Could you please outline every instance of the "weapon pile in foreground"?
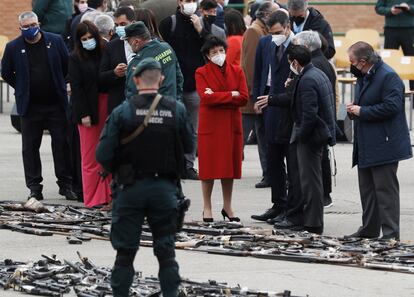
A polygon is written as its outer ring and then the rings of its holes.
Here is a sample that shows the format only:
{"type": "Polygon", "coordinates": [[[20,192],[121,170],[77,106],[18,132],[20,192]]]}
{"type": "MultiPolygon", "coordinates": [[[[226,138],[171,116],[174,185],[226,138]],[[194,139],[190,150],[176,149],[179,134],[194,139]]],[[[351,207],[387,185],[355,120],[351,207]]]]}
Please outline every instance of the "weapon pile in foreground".
{"type": "MultiPolygon", "coordinates": [[[[72,262],[67,260],[61,261],[54,255],[50,257],[43,255],[41,260],[31,263],[16,262],[9,259],[0,262],[0,287],[6,290],[10,289],[33,295],[43,296],[60,297],[69,292],[73,289],[78,297],[97,297],[112,296],[112,290],[110,284],[110,279],[111,269],[97,266],[89,259],[83,256],[78,252],[80,262],[72,262]]],[[[203,296],[209,297],[248,296],[254,297],[273,296],[294,297],[289,290],[282,293],[273,293],[260,291],[250,290],[246,288],[229,286],[225,283],[220,283],[215,281],[201,282],[197,282],[186,279],[182,279],[179,290],[179,297],[190,296],[188,297],[203,296]]],[[[142,277],[141,272],[135,273],[132,286],[130,290],[130,296],[154,297],[160,296],[161,292],[159,280],[154,277],[142,277]]]]}
{"type": "MultiPolygon", "coordinates": [[[[187,222],[180,233],[176,237],[176,248],[194,251],[231,256],[248,256],[267,259],[292,261],[310,263],[322,263],[384,270],[407,273],[414,273],[414,245],[392,240],[365,239],[355,238],[338,238],[327,236],[322,236],[305,232],[295,232],[244,227],[242,224],[233,222],[217,222],[213,223],[187,222]]],[[[39,201],[29,201],[23,205],[10,202],[0,202],[0,229],[4,229],[42,236],[50,236],[54,234],[65,235],[70,244],[79,244],[92,239],[109,240],[110,224],[111,217],[106,213],[81,207],[60,205],[42,205],[39,201]]],[[[141,238],[141,246],[152,246],[152,236],[148,226],[144,226],[141,238]]]]}

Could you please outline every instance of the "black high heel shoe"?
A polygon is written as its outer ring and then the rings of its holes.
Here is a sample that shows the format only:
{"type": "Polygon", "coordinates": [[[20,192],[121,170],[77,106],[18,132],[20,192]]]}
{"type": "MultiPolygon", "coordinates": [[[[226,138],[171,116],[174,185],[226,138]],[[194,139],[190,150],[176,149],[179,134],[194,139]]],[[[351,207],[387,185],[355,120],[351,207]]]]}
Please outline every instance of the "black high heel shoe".
{"type": "Polygon", "coordinates": [[[229,217],[229,216],[225,210],[223,208],[221,212],[221,213],[223,217],[223,219],[224,221],[226,217],[228,218],[230,222],[240,222],[240,218],[238,217],[229,217]]]}
{"type": "Polygon", "coordinates": [[[210,223],[214,222],[214,219],[212,218],[205,218],[204,216],[204,212],[202,213],[203,215],[203,222],[210,223]]]}

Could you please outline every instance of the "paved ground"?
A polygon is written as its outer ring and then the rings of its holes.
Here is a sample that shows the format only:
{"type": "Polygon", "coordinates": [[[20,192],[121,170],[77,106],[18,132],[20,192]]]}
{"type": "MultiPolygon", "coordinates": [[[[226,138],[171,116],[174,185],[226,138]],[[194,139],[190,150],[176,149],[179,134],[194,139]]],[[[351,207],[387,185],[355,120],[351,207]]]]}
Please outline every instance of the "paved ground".
{"type": "MultiPolygon", "coordinates": [[[[220,281],[224,280],[233,285],[239,284],[251,288],[278,292],[287,289],[298,295],[321,296],[414,296],[413,276],[410,275],[328,265],[306,264],[248,258],[237,258],[178,251],[177,256],[180,266],[182,276],[197,280],[215,279],[220,281]]],[[[99,265],[112,266],[115,253],[108,242],[94,241],[78,246],[68,245],[63,237],[57,236],[43,238],[0,230],[0,259],[11,258],[18,260],[34,260],[39,258],[41,254],[56,254],[61,258],[76,260],[76,250],[89,257],[99,265]]],[[[354,232],[360,224],[361,211],[358,193],[356,170],[351,168],[351,156],[352,146],[348,144],[340,144],[335,147],[335,151],[338,170],[333,195],[335,206],[326,211],[325,220],[325,233],[338,236],[354,232]]],[[[0,199],[24,201],[29,192],[25,189],[21,153],[21,137],[11,128],[9,115],[0,114],[0,199]]],[[[234,198],[234,209],[245,225],[267,225],[254,223],[250,218],[251,214],[259,213],[269,206],[270,196],[269,189],[255,189],[254,185],[259,179],[260,172],[256,146],[247,146],[245,152],[246,159],[243,164],[243,178],[235,183],[234,198]]],[[[414,241],[414,203],[413,197],[414,187],[414,161],[410,160],[400,163],[399,174],[401,193],[401,236],[403,241],[414,241]]],[[[58,194],[53,171],[53,165],[50,147],[50,137],[45,134],[41,150],[43,166],[45,202],[56,203],[66,203],[58,194]]],[[[185,181],[184,186],[185,192],[192,200],[192,205],[187,219],[201,219],[202,206],[200,183],[195,181],[185,181]]],[[[150,248],[141,248],[135,262],[135,268],[144,272],[144,275],[157,275],[157,264],[150,248]]],[[[219,214],[222,204],[219,183],[213,193],[215,218],[219,220],[219,214]]],[[[0,296],[15,296],[19,293],[0,291],[0,296]]],[[[10,110],[10,106],[6,105],[5,111],[10,110]]]]}

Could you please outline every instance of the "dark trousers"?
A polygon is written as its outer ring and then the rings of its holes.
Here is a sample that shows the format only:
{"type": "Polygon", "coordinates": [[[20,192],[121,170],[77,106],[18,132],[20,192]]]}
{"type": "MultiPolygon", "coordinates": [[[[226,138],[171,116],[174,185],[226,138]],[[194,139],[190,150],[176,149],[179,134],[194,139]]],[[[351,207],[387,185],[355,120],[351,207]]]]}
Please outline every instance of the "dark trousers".
{"type": "Polygon", "coordinates": [[[400,202],[399,193],[399,184],[397,176],[398,162],[395,163],[365,168],[358,168],[358,173],[359,187],[362,206],[363,211],[362,220],[363,225],[358,230],[359,235],[365,237],[378,237],[382,228],[382,233],[385,238],[394,238],[399,239],[400,202]]]}
{"type": "Polygon", "coordinates": [[[129,250],[132,255],[128,260],[123,263],[115,263],[111,277],[111,283],[114,297],[129,297],[129,289],[132,283],[134,275],[133,260],[140,244],[140,238],[142,231],[142,226],[146,217],[152,232],[153,238],[153,246],[154,254],[157,258],[159,263],[159,271],[158,275],[163,296],[168,297],[174,297],[178,296],[178,289],[180,280],[179,273],[179,268],[175,258],[175,242],[177,207],[177,186],[176,182],[170,180],[159,178],[146,178],[137,181],[133,184],[122,189],[116,189],[113,202],[111,232],[110,237],[112,245],[119,253],[123,250],[129,250]]]}
{"type": "Polygon", "coordinates": [[[244,113],[242,115],[243,137],[244,145],[246,145],[246,143],[250,134],[250,132],[254,129],[257,116],[256,114],[244,113]]]}
{"type": "Polygon", "coordinates": [[[324,146],[322,150],[322,162],[321,160],[322,173],[323,191],[325,197],[329,196],[332,191],[332,177],[331,164],[329,156],[329,150],[328,146],[324,146]]]}
{"type": "Polygon", "coordinates": [[[303,223],[305,227],[323,227],[323,196],[322,173],[321,165],[322,153],[322,147],[316,148],[310,144],[297,142],[297,152],[298,164],[301,188],[304,203],[303,204],[304,219],[303,223]]]}
{"type": "Polygon", "coordinates": [[[265,137],[265,128],[263,116],[262,114],[256,116],[256,119],[254,125],[258,146],[258,150],[259,158],[263,174],[263,178],[267,181],[270,179],[268,171],[269,171],[268,166],[268,144],[265,137]]]}
{"type": "Polygon", "coordinates": [[[287,156],[288,150],[288,144],[282,144],[268,143],[267,146],[268,150],[267,153],[267,157],[268,175],[271,188],[271,201],[279,210],[283,211],[286,209],[287,193],[287,176],[286,171],[285,160],[287,156]]]}
{"type": "Polygon", "coordinates": [[[288,188],[288,195],[286,211],[286,218],[293,223],[297,225],[303,225],[304,219],[303,206],[304,202],[303,197],[301,190],[298,159],[297,152],[297,141],[289,145],[287,168],[289,185],[288,188]]]}
{"type": "Polygon", "coordinates": [[[43,130],[45,129],[49,130],[51,137],[51,144],[54,163],[54,168],[58,186],[63,187],[71,186],[72,182],[70,173],[69,156],[69,152],[67,138],[67,122],[65,113],[62,107],[57,105],[31,105],[26,115],[21,117],[22,151],[26,184],[29,189],[35,191],[42,191],[43,186],[41,184],[43,179],[41,172],[42,169],[39,150],[42,142],[43,130]]]}
{"type": "MultiPolygon", "coordinates": [[[[402,49],[405,56],[414,56],[414,28],[385,28],[384,33],[385,37],[384,46],[385,49],[397,49],[401,46],[402,49]]],[[[414,82],[412,79],[410,82],[410,89],[414,91],[414,82]]]]}
{"type": "Polygon", "coordinates": [[[80,143],[79,132],[77,123],[73,123],[71,119],[72,119],[71,108],[68,108],[68,138],[70,154],[71,173],[72,179],[72,183],[74,192],[79,196],[77,197],[83,197],[82,179],[81,162],[80,143]]]}

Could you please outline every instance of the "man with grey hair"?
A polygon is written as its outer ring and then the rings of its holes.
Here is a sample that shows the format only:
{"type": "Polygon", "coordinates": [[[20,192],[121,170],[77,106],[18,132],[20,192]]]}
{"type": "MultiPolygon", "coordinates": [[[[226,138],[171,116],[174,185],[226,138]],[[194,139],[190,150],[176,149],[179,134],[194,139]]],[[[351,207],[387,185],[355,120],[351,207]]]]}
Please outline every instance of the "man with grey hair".
{"type": "Polygon", "coordinates": [[[297,34],[303,31],[312,30],[319,32],[328,42],[328,47],[323,54],[330,60],[336,53],[334,43],[332,30],[330,25],[319,11],[312,7],[308,7],[308,0],[288,0],[287,4],[290,16],[291,22],[291,27],[293,32],[297,34]]]}
{"type": "Polygon", "coordinates": [[[350,236],[356,237],[377,238],[382,230],[382,239],[394,238],[398,240],[400,236],[399,222],[400,218],[400,206],[399,185],[397,176],[398,162],[412,157],[412,150],[405,112],[404,95],[404,85],[396,72],[381,60],[372,47],[367,43],[360,41],[351,46],[348,51],[349,59],[351,66],[351,71],[357,78],[354,101],[346,106],[348,113],[354,121],[353,166],[357,165],[360,196],[363,211],[362,218],[362,225],[357,232],[350,236]]]}
{"type": "Polygon", "coordinates": [[[16,90],[16,99],[17,111],[21,118],[22,151],[26,185],[30,191],[29,198],[43,200],[42,185],[41,163],[39,150],[42,142],[43,130],[48,129],[52,140],[52,150],[56,177],[59,188],[59,193],[69,200],[78,200],[72,189],[72,179],[69,166],[69,150],[66,135],[67,124],[65,113],[67,106],[67,98],[65,77],[67,73],[68,53],[62,38],[58,35],[40,30],[38,18],[34,12],[29,11],[22,13],[19,17],[21,35],[7,44],[1,64],[1,77],[16,90]]]}
{"type": "Polygon", "coordinates": [[[86,20],[91,22],[94,23],[97,17],[103,15],[103,13],[99,11],[95,10],[91,10],[84,13],[80,19],[80,22],[86,21],[86,20]]]}
{"type": "Polygon", "coordinates": [[[112,38],[114,34],[115,26],[114,19],[110,16],[105,14],[100,14],[102,15],[99,15],[95,18],[94,23],[98,29],[99,33],[103,39],[107,41],[108,43],[112,38]]]}
{"type": "MultiPolygon", "coordinates": [[[[320,35],[317,31],[303,31],[297,34],[293,39],[293,43],[298,45],[302,45],[308,48],[311,52],[311,61],[314,66],[322,71],[328,78],[331,84],[334,95],[333,99],[337,98],[336,97],[336,80],[337,82],[336,72],[333,66],[323,54],[321,50],[321,44],[322,46],[320,35]]],[[[328,146],[324,146],[322,152],[322,176],[324,195],[324,206],[329,207],[333,205],[332,200],[330,194],[332,191],[331,163],[329,157],[329,150],[328,146]]],[[[335,99],[332,103],[335,108],[336,106],[335,99]]],[[[336,111],[335,109],[334,115],[336,115],[336,111]]]]}

